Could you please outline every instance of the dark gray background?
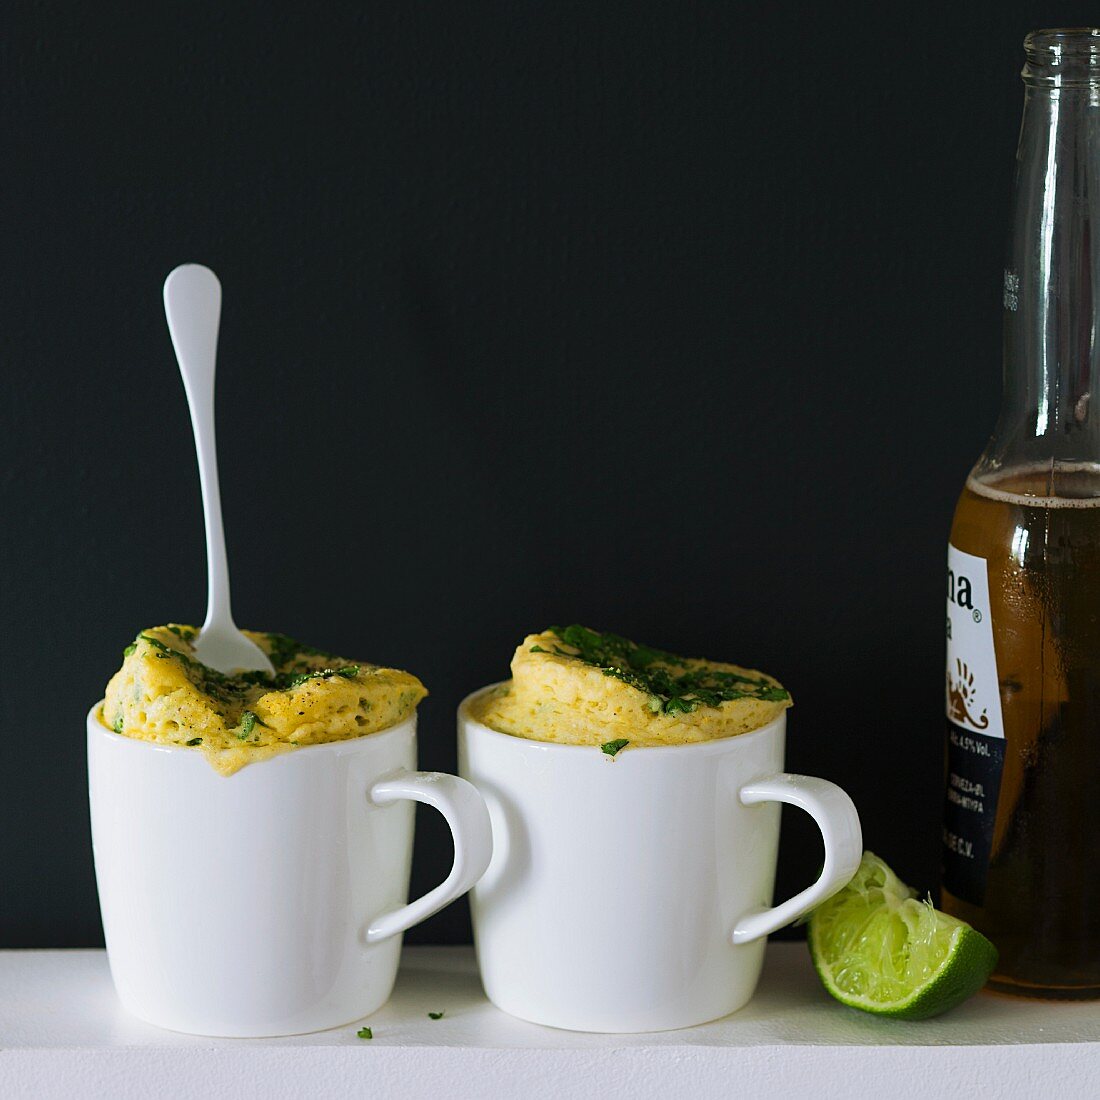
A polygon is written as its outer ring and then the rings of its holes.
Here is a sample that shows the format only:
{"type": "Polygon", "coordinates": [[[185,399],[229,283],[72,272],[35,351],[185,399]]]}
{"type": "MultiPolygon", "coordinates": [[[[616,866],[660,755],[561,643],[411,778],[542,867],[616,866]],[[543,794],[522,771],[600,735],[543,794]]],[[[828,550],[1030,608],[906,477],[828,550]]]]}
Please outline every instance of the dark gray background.
{"type": "MultiPolygon", "coordinates": [[[[417,672],[432,690],[422,712],[421,765],[454,768],[453,708],[467,691],[502,676],[523,632],[574,619],[668,648],[764,667],[793,690],[788,767],[836,779],[856,798],[869,845],[922,891],[937,886],[942,763],[943,563],[952,503],[993,422],[999,393],[1001,262],[1021,101],[1021,38],[1030,27],[1088,17],[1087,7],[1008,3],[876,9],[874,21],[776,4],[413,4],[255,6],[34,4],[0,36],[3,91],[2,492],[0,679],[0,945],[87,945],[101,942],[85,806],[84,716],[139,627],[202,618],[206,586],[200,508],[187,413],[161,311],[160,283],[177,262],[208,262],[225,287],[218,401],[224,497],[238,621],[417,672]]],[[[812,827],[788,813],[777,891],[788,894],[810,879],[821,855],[812,827]]],[[[451,857],[444,827],[420,815],[413,890],[438,881],[451,857]]],[[[427,921],[410,940],[448,942],[469,936],[464,902],[427,921]]]]}

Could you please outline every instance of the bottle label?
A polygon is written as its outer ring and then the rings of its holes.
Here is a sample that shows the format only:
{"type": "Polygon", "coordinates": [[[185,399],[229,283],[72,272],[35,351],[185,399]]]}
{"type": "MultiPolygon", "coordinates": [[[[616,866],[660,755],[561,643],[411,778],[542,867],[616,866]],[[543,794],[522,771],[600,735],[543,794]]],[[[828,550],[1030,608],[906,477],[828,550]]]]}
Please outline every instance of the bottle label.
{"type": "Polygon", "coordinates": [[[948,547],[946,708],[947,718],[947,774],[943,837],[943,885],[955,896],[979,906],[983,899],[1004,758],[1004,735],[989,596],[986,559],[948,547]]]}

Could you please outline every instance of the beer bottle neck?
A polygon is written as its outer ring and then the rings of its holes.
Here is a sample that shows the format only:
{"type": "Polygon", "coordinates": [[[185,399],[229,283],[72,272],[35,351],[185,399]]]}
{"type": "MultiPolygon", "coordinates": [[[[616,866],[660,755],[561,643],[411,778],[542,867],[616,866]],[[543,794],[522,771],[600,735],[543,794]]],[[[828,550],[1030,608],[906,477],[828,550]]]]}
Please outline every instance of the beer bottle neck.
{"type": "Polygon", "coordinates": [[[1036,31],[1026,39],[1025,104],[1017,156],[1016,187],[1010,252],[1004,275],[1004,398],[996,431],[975,472],[992,473],[1005,467],[1100,463],[1100,30],[1036,31]]]}

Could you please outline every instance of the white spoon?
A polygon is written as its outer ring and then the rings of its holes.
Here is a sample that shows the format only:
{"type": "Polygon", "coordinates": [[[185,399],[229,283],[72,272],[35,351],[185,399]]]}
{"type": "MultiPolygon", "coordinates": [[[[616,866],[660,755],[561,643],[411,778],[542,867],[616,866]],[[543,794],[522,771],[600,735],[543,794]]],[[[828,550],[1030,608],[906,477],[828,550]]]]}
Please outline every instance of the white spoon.
{"type": "Polygon", "coordinates": [[[215,364],[221,305],[221,286],[214,272],[200,264],[186,264],[173,269],[164,283],[164,303],[168,326],[184,384],[194,433],[204,511],[208,572],[208,604],[206,618],[194,647],[197,660],[223,673],[258,670],[273,673],[274,668],[264,652],[237,629],[231,613],[229,576],[221,509],[215,436],[214,405],[215,364]]]}

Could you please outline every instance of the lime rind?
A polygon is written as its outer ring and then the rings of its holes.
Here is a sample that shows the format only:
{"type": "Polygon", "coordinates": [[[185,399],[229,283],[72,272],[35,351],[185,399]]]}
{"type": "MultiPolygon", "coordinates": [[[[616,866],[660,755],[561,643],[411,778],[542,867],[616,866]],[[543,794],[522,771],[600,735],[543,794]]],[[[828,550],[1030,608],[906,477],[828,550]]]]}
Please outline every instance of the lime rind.
{"type": "Polygon", "coordinates": [[[855,876],[847,886],[813,913],[809,923],[809,945],[815,967],[828,992],[845,1005],[875,1014],[908,1019],[926,1018],[949,1010],[983,986],[996,963],[997,953],[992,944],[967,924],[935,909],[929,901],[918,900],[915,893],[878,857],[867,851],[855,876]]]}

